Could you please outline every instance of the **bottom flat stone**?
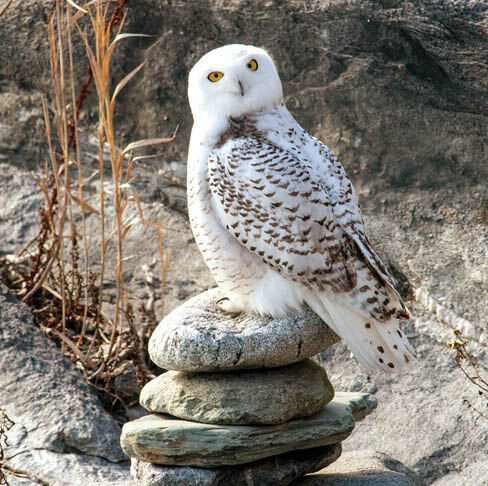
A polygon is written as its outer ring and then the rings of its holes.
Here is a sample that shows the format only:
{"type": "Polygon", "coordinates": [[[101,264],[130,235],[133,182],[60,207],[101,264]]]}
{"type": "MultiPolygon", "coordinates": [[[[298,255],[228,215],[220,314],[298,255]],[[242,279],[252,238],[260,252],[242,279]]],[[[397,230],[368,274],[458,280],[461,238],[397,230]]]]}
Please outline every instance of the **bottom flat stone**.
{"type": "Polygon", "coordinates": [[[341,444],[334,444],[323,447],[291,452],[253,462],[245,465],[214,468],[187,467],[159,465],[132,459],[131,464],[131,475],[138,480],[141,486],[230,486],[248,486],[252,484],[262,486],[286,486],[290,484],[296,479],[304,475],[324,468],[339,458],[341,453],[341,444]]]}
{"type": "Polygon", "coordinates": [[[347,438],[354,428],[355,418],[360,420],[371,412],[376,406],[376,399],[372,395],[357,393],[337,393],[335,399],[315,415],[307,418],[297,419],[278,425],[261,426],[237,425],[217,425],[198,423],[182,420],[166,415],[149,415],[127,423],[123,426],[121,438],[122,449],[129,456],[144,461],[158,464],[207,467],[243,464],[292,451],[307,449],[338,443],[347,438]]]}

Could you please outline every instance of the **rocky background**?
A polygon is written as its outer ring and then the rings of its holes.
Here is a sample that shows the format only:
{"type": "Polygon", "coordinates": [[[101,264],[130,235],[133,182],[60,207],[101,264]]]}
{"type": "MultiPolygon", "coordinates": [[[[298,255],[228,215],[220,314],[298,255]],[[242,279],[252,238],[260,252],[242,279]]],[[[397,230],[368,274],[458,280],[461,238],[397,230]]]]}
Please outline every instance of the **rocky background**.
{"type": "MultiPolygon", "coordinates": [[[[426,484],[443,485],[488,484],[488,422],[466,407],[465,399],[486,410],[486,405],[457,367],[446,345],[455,326],[471,337],[470,350],[487,369],[488,205],[488,176],[486,132],[488,109],[488,2],[463,0],[373,1],[349,0],[296,1],[194,1],[129,0],[125,32],[152,34],[151,38],[126,40],[121,45],[115,60],[114,83],[145,59],[145,69],[121,92],[117,117],[121,142],[168,135],[179,125],[176,141],[158,148],[159,155],[138,164],[135,181],[147,214],[166,226],[165,245],[171,252],[165,313],[188,297],[214,285],[193,241],[185,213],[185,159],[192,119],[186,97],[187,73],[199,57],[212,48],[229,43],[249,43],[265,47],[273,55],[282,78],[288,107],[304,127],[327,143],[342,160],[357,189],[370,239],[392,272],[416,319],[405,328],[420,358],[402,375],[365,374],[341,343],[321,357],[336,390],[375,392],[380,404],[376,412],[362,422],[344,445],[345,451],[373,450],[394,457],[416,472],[426,484]]],[[[109,464],[122,458],[119,448],[99,441],[101,424],[110,420],[93,398],[94,413],[81,419],[75,411],[88,408],[81,399],[72,403],[72,414],[59,412],[60,405],[74,395],[89,395],[82,382],[42,337],[36,338],[26,310],[7,311],[13,300],[5,294],[0,312],[1,389],[0,404],[9,411],[19,426],[12,438],[11,466],[51,484],[90,484],[82,475],[87,469],[104,471],[89,480],[112,485],[126,476],[127,466],[109,464]],[[42,404],[31,380],[38,372],[53,386],[57,382],[38,369],[36,363],[50,363],[52,373],[70,382],[57,384],[65,394],[46,392],[58,414],[34,418],[28,403],[42,404]],[[71,423],[80,419],[93,424],[84,437],[71,423]],[[68,481],[57,462],[74,476],[68,481]]],[[[28,172],[44,162],[47,152],[42,118],[41,93],[51,94],[45,23],[52,1],[15,0],[0,21],[0,255],[17,251],[35,234],[38,208],[42,197],[28,172]]],[[[142,263],[153,264],[158,244],[142,231],[129,233],[129,251],[138,257],[127,264],[126,280],[135,298],[146,300],[142,263]]],[[[82,119],[83,154],[88,165],[96,162],[97,147],[93,137],[97,122],[93,92],[87,101],[82,119]]],[[[80,80],[84,80],[87,63],[78,40],[75,46],[80,80]]],[[[18,479],[16,484],[42,484],[18,479]]],[[[110,436],[109,442],[117,440],[118,429],[110,436]]]]}

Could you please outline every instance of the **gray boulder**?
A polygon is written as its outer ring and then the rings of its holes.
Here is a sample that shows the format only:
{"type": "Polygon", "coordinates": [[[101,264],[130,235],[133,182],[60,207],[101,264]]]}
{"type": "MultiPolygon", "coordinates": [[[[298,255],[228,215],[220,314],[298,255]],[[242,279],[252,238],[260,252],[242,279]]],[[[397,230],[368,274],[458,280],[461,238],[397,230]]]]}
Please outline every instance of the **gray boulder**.
{"type": "Polygon", "coordinates": [[[125,460],[119,444],[120,427],[104,409],[95,393],[84,383],[84,379],[61,354],[54,344],[34,325],[32,315],[27,307],[5,291],[4,285],[0,282],[0,387],[2,391],[0,406],[16,424],[7,432],[8,442],[4,459],[8,467],[48,482],[54,486],[63,485],[83,485],[103,479],[114,481],[127,479],[128,468],[114,463],[125,460]]]}
{"type": "Polygon", "coordinates": [[[277,367],[297,362],[314,355],[340,340],[317,315],[309,309],[298,315],[291,315],[281,318],[260,317],[247,314],[231,315],[221,312],[215,304],[225,295],[217,288],[208,291],[189,300],[165,317],[154,331],[149,342],[149,354],[154,363],[163,369],[186,371],[224,371],[244,369],[277,367]]]}
{"type": "MultiPolygon", "coordinates": [[[[14,253],[22,249],[23,245],[37,234],[39,223],[38,211],[43,200],[43,196],[38,186],[29,173],[12,166],[3,162],[0,154],[1,189],[0,194],[0,257],[10,252],[14,253]]],[[[0,125],[0,138],[3,130],[0,125]]]]}
{"type": "Polygon", "coordinates": [[[453,471],[442,477],[436,480],[431,484],[435,486],[448,486],[471,485],[480,485],[485,486],[488,482],[488,463],[486,460],[486,453],[482,452],[478,454],[475,454],[476,458],[471,464],[459,471],[453,471]]]}
{"type": "Polygon", "coordinates": [[[324,467],[337,460],[341,453],[341,444],[336,444],[323,447],[291,452],[260,460],[249,464],[231,467],[208,468],[164,466],[132,459],[131,473],[138,480],[141,486],[187,486],[191,485],[206,486],[248,486],[252,484],[260,486],[286,486],[306,473],[315,471],[324,467]]]}

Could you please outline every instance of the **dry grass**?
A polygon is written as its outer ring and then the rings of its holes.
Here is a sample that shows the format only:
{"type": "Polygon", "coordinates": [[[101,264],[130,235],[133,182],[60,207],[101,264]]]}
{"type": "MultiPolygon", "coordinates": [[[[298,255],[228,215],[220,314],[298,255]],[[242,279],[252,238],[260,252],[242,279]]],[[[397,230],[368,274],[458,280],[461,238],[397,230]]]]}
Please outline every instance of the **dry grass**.
{"type": "MultiPolygon", "coordinates": [[[[468,341],[462,337],[461,332],[457,330],[454,330],[455,339],[448,343],[448,347],[455,352],[454,360],[465,376],[476,388],[478,396],[487,408],[488,406],[488,380],[481,375],[481,369],[476,360],[467,349],[468,341]]],[[[473,410],[477,413],[478,417],[488,420],[488,408],[482,409],[476,406],[469,399],[463,399],[469,409],[473,410]]]]}
{"type": "Polygon", "coordinates": [[[152,228],[159,250],[161,269],[161,299],[164,304],[164,284],[169,257],[163,250],[163,227],[145,219],[140,199],[131,184],[131,171],[139,158],[133,152],[150,145],[170,142],[173,137],[144,140],[128,143],[121,149],[115,135],[114,118],[118,94],[144,66],[140,64],[111,89],[111,63],[119,42],[137,35],[122,33],[126,15],[124,11],[125,0],[113,1],[95,0],[79,6],[70,1],[55,0],[47,22],[53,90],[53,100],[42,99],[45,122],[45,132],[50,154],[42,175],[35,178],[46,199],[40,211],[40,229],[37,238],[18,254],[3,259],[3,278],[12,290],[33,309],[36,322],[44,332],[54,340],[84,374],[88,382],[100,392],[108,409],[133,405],[137,397],[137,389],[131,393],[120,392],[120,382],[133,377],[141,387],[153,375],[146,353],[147,341],[157,322],[153,307],[134,310],[124,283],[124,263],[133,256],[125,254],[124,241],[132,228],[140,225],[152,228]],[[98,106],[99,123],[97,133],[99,149],[97,169],[83,163],[80,146],[78,121],[90,84],[95,84],[98,106]],[[89,62],[88,76],[82,84],[77,82],[75,64],[87,61],[74,58],[73,36],[81,36],[89,62]],[[96,266],[90,259],[91,236],[86,220],[97,218],[102,237],[96,266]],[[115,268],[107,268],[106,254],[110,247],[115,248],[117,257],[115,268]],[[115,295],[105,295],[104,287],[109,282],[115,282],[115,295]],[[85,188],[98,180],[96,197],[90,196],[85,188]],[[103,307],[108,301],[113,310],[109,316],[103,307]],[[54,117],[50,116],[50,106],[54,106],[54,117]]]}
{"type": "Polygon", "coordinates": [[[4,14],[4,13],[11,4],[14,1],[12,0],[8,0],[6,4],[2,7],[0,9],[0,16],[4,14]]]}

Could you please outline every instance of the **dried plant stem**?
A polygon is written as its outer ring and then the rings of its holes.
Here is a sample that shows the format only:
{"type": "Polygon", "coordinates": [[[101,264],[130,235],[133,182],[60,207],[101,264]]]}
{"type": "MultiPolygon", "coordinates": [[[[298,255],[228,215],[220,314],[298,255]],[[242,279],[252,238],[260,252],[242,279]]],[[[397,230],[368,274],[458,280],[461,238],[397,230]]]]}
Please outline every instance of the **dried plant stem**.
{"type": "Polygon", "coordinates": [[[108,244],[108,241],[105,236],[105,207],[104,168],[103,149],[105,141],[102,128],[100,125],[98,129],[99,143],[99,152],[98,163],[100,182],[100,203],[101,225],[101,238],[102,244],[100,247],[100,273],[99,296],[99,301],[98,314],[101,316],[103,299],[103,286],[105,275],[105,256],[108,244]]]}
{"type": "MultiPolygon", "coordinates": [[[[93,52],[85,35],[84,38],[87,49],[91,68],[93,73],[99,101],[99,113],[101,125],[100,132],[103,126],[103,137],[108,146],[111,160],[114,216],[114,224],[116,231],[117,243],[116,288],[115,307],[107,361],[111,356],[117,331],[119,327],[121,298],[123,290],[123,258],[122,215],[120,185],[122,166],[115,142],[113,122],[114,106],[111,102],[110,93],[110,62],[113,51],[110,41],[110,26],[106,23],[107,7],[103,8],[101,4],[97,3],[94,8],[95,14],[89,11],[90,18],[95,35],[95,48],[93,52]]],[[[103,144],[100,148],[101,162],[103,164],[103,144]]],[[[119,32],[124,22],[124,17],[120,23],[119,32]]],[[[104,259],[105,251],[102,251],[102,265],[104,259]]],[[[99,169],[101,174],[103,173],[103,165],[99,169]]]]}
{"type": "Polygon", "coordinates": [[[171,141],[174,137],[143,140],[129,143],[121,150],[116,143],[114,117],[117,96],[145,64],[141,64],[130,72],[111,90],[111,60],[119,41],[136,36],[136,34],[120,34],[126,17],[122,10],[126,0],[92,0],[81,7],[70,0],[54,0],[47,21],[47,36],[49,44],[53,95],[52,101],[55,123],[52,123],[47,98],[42,96],[46,140],[49,148],[49,157],[46,161],[44,175],[35,179],[46,200],[40,210],[40,227],[38,236],[21,251],[22,256],[0,257],[0,263],[11,288],[31,306],[37,324],[83,372],[89,384],[104,392],[106,406],[110,408],[116,402],[126,406],[134,403],[134,398],[119,396],[115,378],[123,373],[133,373],[141,386],[153,376],[146,349],[149,334],[157,323],[154,314],[140,307],[141,319],[137,324],[124,281],[124,263],[135,256],[124,253],[124,241],[133,226],[142,225],[156,229],[161,267],[161,304],[164,309],[164,289],[169,257],[163,250],[163,227],[144,218],[142,203],[131,184],[133,167],[139,157],[133,157],[131,152],[147,146],[171,141]],[[95,85],[99,111],[98,136],[99,146],[97,168],[82,162],[83,153],[80,142],[79,116],[91,79],[95,85]],[[73,29],[77,30],[85,46],[89,64],[89,73],[77,96],[76,64],[78,55],[73,42],[73,29]],[[90,268],[91,224],[100,228],[102,240],[95,270],[90,268]],[[84,188],[96,178],[99,183],[99,201],[85,200],[88,192],[84,188]],[[113,269],[116,287],[115,294],[103,290],[113,269]],[[108,250],[116,252],[116,266],[108,267],[108,250]],[[115,304],[110,317],[103,310],[103,303],[115,304]],[[82,17],[87,21],[83,32],[79,22],[82,17]],[[83,225],[79,232],[78,217],[83,225]]]}
{"type": "Polygon", "coordinates": [[[93,362],[89,358],[84,356],[83,354],[78,348],[73,341],[68,338],[65,333],[61,333],[55,329],[46,327],[40,327],[46,334],[53,333],[66,344],[70,347],[70,348],[78,357],[81,361],[93,366],[93,362]]]}
{"type": "MultiPolygon", "coordinates": [[[[12,476],[24,479],[28,479],[29,483],[33,483],[39,486],[49,486],[49,484],[38,478],[24,472],[18,470],[14,468],[9,465],[1,464],[1,468],[8,472],[12,476]]],[[[4,485],[8,486],[9,483],[4,478],[5,482],[4,483],[0,482],[0,485],[4,485]]],[[[1,481],[1,475],[0,479],[1,481]]],[[[0,473],[1,474],[1,470],[0,473]]]]}
{"type": "MultiPolygon", "coordinates": [[[[72,130],[69,135],[68,144],[68,149],[71,143],[74,143],[78,173],[78,201],[84,200],[83,193],[83,166],[81,163],[80,147],[78,133],[78,118],[81,107],[81,102],[79,103],[76,97],[76,84],[75,80],[72,41],[71,31],[73,27],[72,10],[70,5],[67,5],[67,25],[69,60],[70,81],[71,95],[71,104],[74,108],[72,116],[72,130]]],[[[84,272],[85,282],[89,281],[88,241],[87,234],[86,216],[84,208],[81,205],[80,210],[82,221],[82,235],[84,262],[84,272]]],[[[82,328],[77,343],[78,348],[82,342],[86,333],[88,310],[88,286],[85,285],[83,291],[84,295],[82,328]]]]}
{"type": "MultiPolygon", "coordinates": [[[[56,259],[55,254],[53,254],[47,263],[41,275],[38,279],[36,283],[27,293],[22,299],[23,303],[27,301],[37,292],[40,287],[42,287],[49,274],[51,270],[52,265],[56,259]]],[[[57,253],[57,248],[55,248],[53,253],[57,253]]]]}
{"type": "Polygon", "coordinates": [[[6,5],[0,9],[0,16],[4,14],[4,13],[8,8],[11,4],[13,0],[8,0],[6,5]]]}
{"type": "MultiPolygon", "coordinates": [[[[62,241],[64,230],[64,226],[69,200],[66,192],[69,185],[67,161],[67,140],[65,127],[67,123],[65,95],[64,90],[65,83],[64,70],[64,56],[63,47],[64,23],[61,21],[57,23],[57,37],[54,22],[51,20],[48,24],[48,33],[50,49],[51,72],[53,79],[55,90],[55,97],[58,116],[58,139],[61,145],[64,156],[60,159],[62,166],[58,167],[57,154],[52,149],[52,142],[49,143],[51,150],[52,173],[54,177],[57,195],[59,199],[58,207],[61,211],[56,212],[57,220],[53,229],[58,240],[57,250],[59,253],[59,258],[57,261],[59,265],[62,301],[62,328],[64,333],[66,326],[66,303],[65,272],[65,260],[64,245],[62,241]],[[64,188],[60,177],[64,170],[64,188]]],[[[56,0],[55,10],[57,19],[62,19],[60,0],[56,0]]],[[[64,352],[64,341],[61,348],[64,352]]]]}

